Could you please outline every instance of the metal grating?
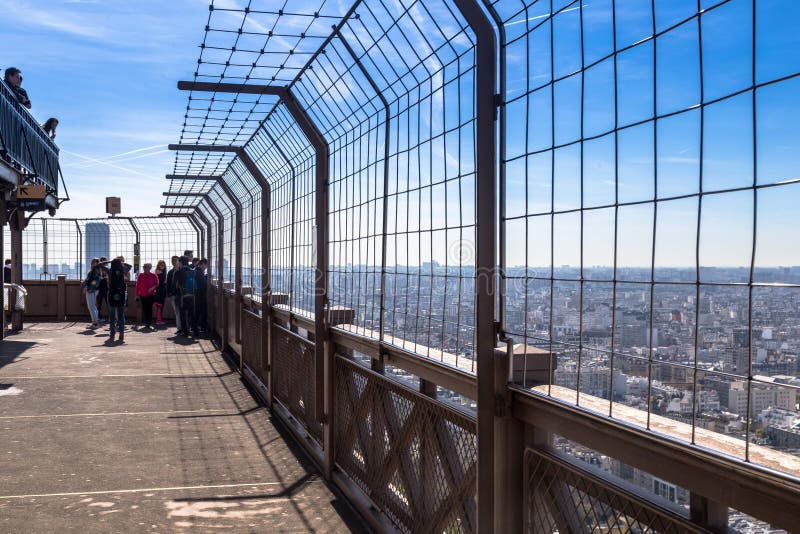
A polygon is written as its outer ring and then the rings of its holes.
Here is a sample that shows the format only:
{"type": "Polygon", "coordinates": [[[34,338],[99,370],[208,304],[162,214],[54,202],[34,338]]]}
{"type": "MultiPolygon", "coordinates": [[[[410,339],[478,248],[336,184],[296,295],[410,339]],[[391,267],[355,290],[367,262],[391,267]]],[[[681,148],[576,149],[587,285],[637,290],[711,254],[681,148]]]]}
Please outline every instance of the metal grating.
{"type": "Polygon", "coordinates": [[[532,534],[550,534],[556,532],[614,532],[678,534],[709,532],[692,524],[677,514],[657,507],[651,503],[549,453],[536,449],[527,449],[525,453],[525,531],[532,534]]]}
{"type": "Polygon", "coordinates": [[[476,424],[472,419],[338,355],[335,360],[336,383],[334,437],[337,464],[403,532],[474,532],[476,528],[475,488],[477,472],[477,449],[476,424]]]}
{"type": "Polygon", "coordinates": [[[303,425],[311,435],[321,442],[322,438],[322,426],[314,417],[314,405],[316,401],[314,387],[316,383],[314,343],[273,323],[272,336],[272,364],[274,395],[303,425]]]}

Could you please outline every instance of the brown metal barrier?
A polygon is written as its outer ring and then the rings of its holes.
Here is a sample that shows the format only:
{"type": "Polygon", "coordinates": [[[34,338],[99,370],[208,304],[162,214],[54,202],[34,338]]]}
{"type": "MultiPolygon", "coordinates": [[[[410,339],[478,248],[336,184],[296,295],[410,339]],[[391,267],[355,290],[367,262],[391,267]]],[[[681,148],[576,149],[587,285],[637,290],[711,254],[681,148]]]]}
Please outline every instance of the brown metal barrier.
{"type": "Polygon", "coordinates": [[[242,340],[242,356],[243,362],[262,382],[266,383],[266,375],[265,360],[261,348],[261,339],[262,333],[260,316],[248,310],[242,310],[242,330],[241,334],[242,340]]]}
{"type": "Polygon", "coordinates": [[[476,530],[476,510],[477,442],[475,420],[343,357],[337,356],[335,362],[334,442],[336,463],[393,522],[402,532],[472,532],[476,530]]]}
{"type": "Polygon", "coordinates": [[[280,401],[309,433],[313,437],[321,443],[322,437],[322,423],[314,418],[316,401],[315,394],[316,375],[315,358],[315,344],[306,338],[278,324],[273,324],[272,331],[272,352],[273,394],[276,400],[280,401]]]}
{"type": "Polygon", "coordinates": [[[527,449],[525,453],[525,531],[532,534],[549,534],[553,532],[632,532],[674,534],[710,532],[691,523],[684,518],[669,510],[659,507],[631,492],[614,485],[594,474],[541,449],[527,449]]]}

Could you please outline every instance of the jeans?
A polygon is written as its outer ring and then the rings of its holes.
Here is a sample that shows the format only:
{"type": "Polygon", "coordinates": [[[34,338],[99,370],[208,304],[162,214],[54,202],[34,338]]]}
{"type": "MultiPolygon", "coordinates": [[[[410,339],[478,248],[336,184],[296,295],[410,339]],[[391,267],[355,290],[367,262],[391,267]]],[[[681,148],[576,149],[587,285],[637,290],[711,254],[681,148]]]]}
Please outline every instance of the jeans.
{"type": "Polygon", "coordinates": [[[99,319],[99,314],[97,306],[97,298],[98,290],[87,290],[86,294],[86,298],[87,306],[89,310],[91,318],[92,323],[97,323],[99,319]]]}
{"type": "Polygon", "coordinates": [[[190,331],[197,332],[197,326],[195,323],[194,308],[195,310],[194,301],[194,297],[184,297],[180,305],[181,315],[181,324],[183,327],[183,331],[188,332],[190,331]]]}
{"type": "Polygon", "coordinates": [[[172,303],[173,309],[174,311],[177,330],[182,330],[182,324],[181,309],[179,304],[180,298],[177,296],[168,297],[172,303]]]}
{"type": "Polygon", "coordinates": [[[125,307],[123,306],[115,307],[109,306],[109,317],[110,335],[113,337],[117,331],[121,334],[124,333],[125,319],[124,315],[125,311],[125,307]]]}
{"type": "Polygon", "coordinates": [[[154,295],[148,296],[139,296],[143,312],[143,320],[146,326],[150,326],[153,321],[153,309],[154,295]]]}

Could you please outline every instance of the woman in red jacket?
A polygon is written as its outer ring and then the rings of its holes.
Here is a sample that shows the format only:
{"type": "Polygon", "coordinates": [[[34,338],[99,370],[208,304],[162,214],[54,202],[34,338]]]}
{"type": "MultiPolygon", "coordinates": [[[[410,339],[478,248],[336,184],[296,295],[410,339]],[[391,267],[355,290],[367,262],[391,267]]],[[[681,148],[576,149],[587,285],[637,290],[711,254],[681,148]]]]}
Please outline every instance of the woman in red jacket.
{"type": "Polygon", "coordinates": [[[146,262],[143,267],[144,272],[137,276],[136,285],[136,295],[140,301],[142,306],[144,323],[146,328],[151,328],[153,320],[153,305],[155,297],[159,284],[159,280],[156,274],[151,272],[152,264],[146,262]]]}

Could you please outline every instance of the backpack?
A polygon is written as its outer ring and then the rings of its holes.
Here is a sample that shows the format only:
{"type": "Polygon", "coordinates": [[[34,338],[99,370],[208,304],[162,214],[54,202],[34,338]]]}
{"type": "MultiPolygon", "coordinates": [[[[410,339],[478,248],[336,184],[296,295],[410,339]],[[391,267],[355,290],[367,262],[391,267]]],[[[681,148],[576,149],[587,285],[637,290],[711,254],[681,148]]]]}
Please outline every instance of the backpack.
{"type": "Polygon", "coordinates": [[[182,297],[194,297],[196,290],[196,279],[194,271],[187,268],[184,272],[181,280],[182,284],[182,297]]]}

